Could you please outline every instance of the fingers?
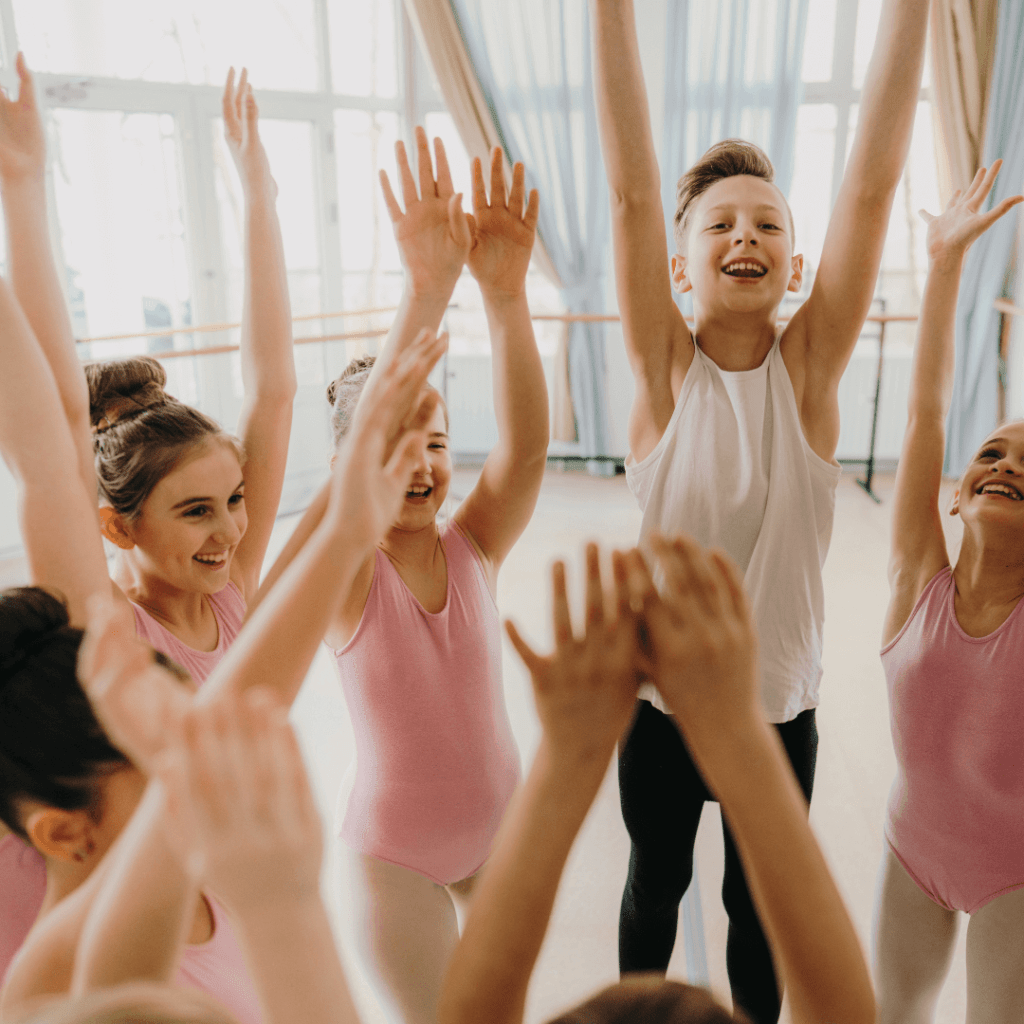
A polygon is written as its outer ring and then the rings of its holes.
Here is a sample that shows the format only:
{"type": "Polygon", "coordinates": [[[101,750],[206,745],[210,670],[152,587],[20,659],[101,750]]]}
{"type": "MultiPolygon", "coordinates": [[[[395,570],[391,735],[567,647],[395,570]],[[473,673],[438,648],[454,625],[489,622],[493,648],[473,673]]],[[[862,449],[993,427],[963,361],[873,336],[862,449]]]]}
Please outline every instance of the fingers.
{"type": "MultiPolygon", "coordinates": [[[[963,194],[962,199],[964,203],[969,204],[975,200],[979,191],[983,186],[988,174],[987,169],[981,166],[977,171],[971,183],[963,194]]],[[[999,169],[993,165],[997,171],[999,169]]]]}
{"type": "Polygon", "coordinates": [[[235,69],[231,66],[228,72],[222,97],[222,111],[226,126],[235,123],[234,89],[235,73],[235,69]]]}
{"type": "Polygon", "coordinates": [[[385,475],[396,487],[404,491],[417,464],[425,453],[428,438],[426,432],[421,429],[407,431],[399,442],[384,468],[385,475]]]}
{"type": "Polygon", "coordinates": [[[443,143],[439,137],[434,138],[434,149],[436,168],[436,193],[439,197],[444,198],[451,196],[454,191],[449,167],[443,143]]]}
{"type": "Polygon", "coordinates": [[[588,543],[585,551],[586,573],[585,604],[585,616],[586,632],[590,633],[604,624],[604,597],[602,587],[598,549],[596,544],[588,543]]]}
{"type": "Polygon", "coordinates": [[[625,621],[633,614],[626,558],[625,553],[615,550],[611,555],[616,613],[618,621],[625,621]]]}
{"type": "Polygon", "coordinates": [[[23,53],[19,51],[16,57],[16,69],[19,79],[19,89],[18,102],[34,107],[36,100],[32,74],[29,69],[23,53]]]}
{"type": "Polygon", "coordinates": [[[539,194],[537,189],[532,189],[530,193],[526,211],[523,220],[524,225],[532,231],[536,229],[539,217],[539,194]]]}
{"type": "Polygon", "coordinates": [[[407,210],[418,201],[419,197],[404,143],[400,140],[395,143],[396,163],[398,170],[402,193],[403,204],[407,210]]]}
{"type": "Polygon", "coordinates": [[[494,147],[491,153],[491,163],[490,202],[491,206],[507,207],[507,200],[504,175],[503,153],[499,147],[494,147]]]}
{"type": "Polygon", "coordinates": [[[552,616],[554,636],[556,647],[563,647],[573,642],[573,635],[566,588],[565,563],[559,560],[552,565],[552,616]]]}
{"type": "Polygon", "coordinates": [[[458,244],[467,250],[472,244],[473,236],[466,214],[462,208],[462,193],[451,195],[448,206],[449,224],[452,236],[458,244]]]}
{"type": "MultiPolygon", "coordinates": [[[[920,217],[928,224],[929,224],[936,219],[936,216],[930,213],[926,209],[921,208],[918,212],[920,217]]],[[[951,199],[951,204],[953,202],[951,199]]]]}
{"type": "Polygon", "coordinates": [[[251,85],[248,85],[244,97],[246,126],[251,138],[258,134],[258,120],[259,112],[257,103],[251,85]]]}
{"type": "Polygon", "coordinates": [[[234,97],[236,118],[240,121],[242,117],[242,102],[247,90],[248,82],[248,72],[246,67],[243,67],[238,82],[238,86],[234,97]]]}
{"type": "Polygon", "coordinates": [[[1018,195],[1009,197],[998,204],[990,211],[983,216],[982,221],[986,230],[993,224],[1005,215],[1010,209],[1024,201],[1024,195],[1018,195]]]}
{"type": "Polygon", "coordinates": [[[482,161],[477,157],[472,160],[471,166],[472,184],[472,203],[474,214],[480,216],[482,212],[487,210],[488,204],[482,169],[482,161]]]}
{"type": "Polygon", "coordinates": [[[521,636],[511,620],[505,620],[506,632],[513,646],[531,675],[538,675],[543,665],[543,659],[534,652],[521,636]]]}
{"type": "Polygon", "coordinates": [[[397,223],[403,217],[403,212],[395,197],[386,170],[382,169],[378,172],[384,200],[392,223],[397,223]]]}
{"type": "Polygon", "coordinates": [[[749,604],[742,575],[737,565],[725,552],[716,549],[709,553],[710,560],[718,572],[723,583],[730,608],[736,614],[745,619],[749,619],[749,604]]]}
{"type": "Polygon", "coordinates": [[[508,197],[508,211],[517,219],[522,219],[525,193],[525,168],[521,162],[517,162],[513,168],[512,185],[508,197]]]}
{"type": "Polygon", "coordinates": [[[415,137],[417,153],[417,165],[420,193],[421,198],[425,199],[439,194],[434,179],[429,146],[425,130],[419,125],[415,129],[415,137]]]}

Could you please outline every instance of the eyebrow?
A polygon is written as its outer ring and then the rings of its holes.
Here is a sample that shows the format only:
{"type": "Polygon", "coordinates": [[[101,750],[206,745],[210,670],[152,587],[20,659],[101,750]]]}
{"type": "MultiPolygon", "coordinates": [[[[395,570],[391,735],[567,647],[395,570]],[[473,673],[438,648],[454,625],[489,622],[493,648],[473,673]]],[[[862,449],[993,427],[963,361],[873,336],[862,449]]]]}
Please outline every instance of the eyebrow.
{"type": "Polygon", "coordinates": [[[1006,445],[1007,443],[1006,439],[999,437],[991,438],[984,443],[978,451],[981,451],[993,445],[1000,444],[1006,445]]]}
{"type": "MultiPolygon", "coordinates": [[[[172,506],[172,510],[174,510],[198,503],[211,502],[215,499],[210,496],[202,496],[198,497],[192,497],[179,502],[172,506]]],[[[244,487],[244,478],[236,487],[232,493],[236,492],[244,487]]]]}
{"type": "Polygon", "coordinates": [[[431,432],[428,437],[438,437],[447,438],[449,435],[445,432],[431,432]]]}
{"type": "MultiPolygon", "coordinates": [[[[765,211],[775,213],[781,216],[782,210],[776,206],[771,204],[760,204],[754,208],[759,212],[765,211]]],[[[719,211],[731,211],[736,208],[736,204],[729,204],[723,203],[710,208],[706,212],[709,214],[719,211]]]]}

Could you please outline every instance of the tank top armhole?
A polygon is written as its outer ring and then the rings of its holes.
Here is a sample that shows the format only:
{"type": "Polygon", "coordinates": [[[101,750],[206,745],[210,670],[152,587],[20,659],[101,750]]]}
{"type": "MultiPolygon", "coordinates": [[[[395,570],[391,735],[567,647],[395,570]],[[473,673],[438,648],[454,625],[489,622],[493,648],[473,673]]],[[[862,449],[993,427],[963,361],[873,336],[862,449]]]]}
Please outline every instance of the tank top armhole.
{"type": "Polygon", "coordinates": [[[484,565],[479,553],[464,529],[452,517],[448,522],[441,538],[446,541],[449,534],[454,534],[471,556],[473,565],[479,574],[484,587],[496,609],[498,604],[490,590],[484,565]]]}
{"type": "Polygon", "coordinates": [[[374,561],[372,577],[358,625],[347,643],[340,649],[325,644],[336,658],[341,657],[354,645],[366,628],[367,613],[380,585],[381,565],[381,560],[388,560],[379,548],[374,547],[374,561]]]}
{"type": "Polygon", "coordinates": [[[914,605],[909,616],[895,637],[881,649],[880,656],[884,656],[891,651],[902,638],[914,620],[918,615],[927,599],[931,596],[932,591],[939,585],[940,579],[944,574],[948,577],[952,575],[952,567],[948,565],[938,570],[935,574],[926,584],[914,605]]]}

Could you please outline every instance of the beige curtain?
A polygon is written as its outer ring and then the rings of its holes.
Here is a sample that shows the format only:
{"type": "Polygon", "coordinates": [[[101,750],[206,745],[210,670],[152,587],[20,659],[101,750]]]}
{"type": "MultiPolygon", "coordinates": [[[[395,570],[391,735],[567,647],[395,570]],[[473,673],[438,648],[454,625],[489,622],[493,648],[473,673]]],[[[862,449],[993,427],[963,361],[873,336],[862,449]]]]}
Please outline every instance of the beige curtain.
{"type": "MultiPolygon", "coordinates": [[[[982,159],[988,92],[995,52],[999,0],[933,0],[931,11],[931,41],[934,132],[940,191],[944,205],[956,189],[967,189],[982,159]]],[[[1013,3],[1022,0],[1004,0],[1013,3]]]]}
{"type": "MultiPolygon", "coordinates": [[[[447,107],[470,158],[479,157],[486,165],[492,148],[502,144],[463,41],[449,0],[405,0],[406,9],[423,51],[431,63],[447,107]]],[[[552,437],[557,440],[576,440],[576,435],[569,383],[567,343],[567,332],[563,332],[555,362],[555,376],[552,397],[552,437]]],[[[534,245],[533,260],[540,271],[557,287],[562,288],[563,284],[539,236],[534,245]]]]}

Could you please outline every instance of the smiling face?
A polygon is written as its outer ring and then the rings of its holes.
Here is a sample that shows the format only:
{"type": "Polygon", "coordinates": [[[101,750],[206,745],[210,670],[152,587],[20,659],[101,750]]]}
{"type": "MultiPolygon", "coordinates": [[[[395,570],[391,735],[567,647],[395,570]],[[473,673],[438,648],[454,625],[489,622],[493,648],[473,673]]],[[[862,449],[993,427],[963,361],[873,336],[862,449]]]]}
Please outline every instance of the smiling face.
{"type": "Polygon", "coordinates": [[[247,527],[242,470],[235,450],[225,442],[213,440],[198,447],[193,455],[178,464],[158,482],[145,501],[141,515],[126,528],[133,546],[132,556],[142,570],[179,590],[196,593],[215,593],[227,585],[232,557],[247,527]]]}
{"type": "Polygon", "coordinates": [[[984,528],[1008,526],[1019,528],[1024,525],[1024,421],[1003,424],[984,442],[964,472],[951,511],[959,514],[967,526],[984,528]]]}
{"type": "Polygon", "coordinates": [[[428,437],[426,450],[414,468],[400,514],[392,528],[402,531],[417,531],[433,523],[447,496],[452,474],[452,463],[449,445],[447,415],[443,404],[439,403],[427,427],[428,437]]]}
{"type": "Polygon", "coordinates": [[[775,312],[787,291],[799,291],[802,279],[802,256],[794,256],[791,221],[783,196],[775,185],[751,175],[735,175],[716,182],[694,202],[687,215],[685,251],[672,257],[673,286],[680,292],[692,292],[697,317],[722,313],[775,312]]]}

